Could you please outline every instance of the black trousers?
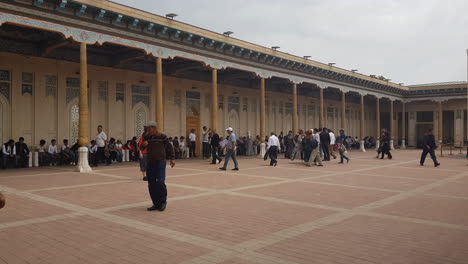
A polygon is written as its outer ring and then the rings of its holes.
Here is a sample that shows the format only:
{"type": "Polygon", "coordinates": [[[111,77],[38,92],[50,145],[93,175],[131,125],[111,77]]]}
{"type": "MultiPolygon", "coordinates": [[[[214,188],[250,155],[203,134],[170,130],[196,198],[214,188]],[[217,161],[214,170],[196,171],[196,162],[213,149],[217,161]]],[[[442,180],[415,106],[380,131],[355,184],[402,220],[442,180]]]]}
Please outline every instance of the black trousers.
{"type": "Polygon", "coordinates": [[[196,157],[196,153],[195,155],[196,149],[196,143],[195,141],[191,141],[190,144],[189,149],[189,153],[190,157],[196,157]]]}
{"type": "Polygon", "coordinates": [[[219,161],[221,161],[221,159],[218,155],[218,147],[211,146],[212,150],[211,149],[212,154],[211,152],[212,156],[212,163],[216,163],[217,159],[219,161]]]}
{"type": "Polygon", "coordinates": [[[165,183],[166,173],[166,161],[151,161],[153,162],[148,162],[147,167],[148,188],[151,199],[154,205],[158,207],[167,202],[167,188],[165,183]]]}
{"type": "Polygon", "coordinates": [[[324,157],[324,160],[330,160],[329,145],[328,143],[321,143],[321,146],[324,157]]]}
{"type": "Polygon", "coordinates": [[[203,158],[209,158],[210,154],[210,146],[208,142],[204,142],[202,143],[203,149],[202,148],[203,154],[203,158]]]}
{"type": "Polygon", "coordinates": [[[269,153],[270,161],[270,165],[275,165],[273,164],[277,163],[277,157],[278,147],[276,146],[271,146],[268,151],[269,153]]]}
{"type": "Polygon", "coordinates": [[[435,155],[435,150],[431,148],[431,149],[424,148],[421,157],[420,164],[424,164],[427,154],[429,153],[434,163],[434,165],[438,164],[437,159],[435,155]]]}
{"type": "Polygon", "coordinates": [[[108,164],[110,163],[110,159],[108,158],[106,158],[105,153],[105,147],[98,147],[96,154],[97,154],[98,163],[101,162],[106,162],[104,163],[108,164]]]}

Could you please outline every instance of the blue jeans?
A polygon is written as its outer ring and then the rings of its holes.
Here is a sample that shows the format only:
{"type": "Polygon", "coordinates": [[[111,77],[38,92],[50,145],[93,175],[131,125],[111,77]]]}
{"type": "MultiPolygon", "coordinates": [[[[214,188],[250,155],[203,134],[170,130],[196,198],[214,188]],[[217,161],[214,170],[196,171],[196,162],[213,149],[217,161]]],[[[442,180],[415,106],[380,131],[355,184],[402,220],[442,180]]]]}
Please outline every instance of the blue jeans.
{"type": "Polygon", "coordinates": [[[229,163],[230,158],[232,158],[236,169],[237,167],[238,169],[238,164],[236,156],[236,153],[231,149],[227,149],[227,154],[226,152],[225,160],[223,168],[225,169],[227,168],[227,164],[229,163]]]}
{"type": "Polygon", "coordinates": [[[151,161],[153,162],[148,162],[146,170],[148,179],[148,188],[150,196],[154,206],[158,207],[167,202],[167,188],[165,183],[166,171],[166,161],[151,161]]]}

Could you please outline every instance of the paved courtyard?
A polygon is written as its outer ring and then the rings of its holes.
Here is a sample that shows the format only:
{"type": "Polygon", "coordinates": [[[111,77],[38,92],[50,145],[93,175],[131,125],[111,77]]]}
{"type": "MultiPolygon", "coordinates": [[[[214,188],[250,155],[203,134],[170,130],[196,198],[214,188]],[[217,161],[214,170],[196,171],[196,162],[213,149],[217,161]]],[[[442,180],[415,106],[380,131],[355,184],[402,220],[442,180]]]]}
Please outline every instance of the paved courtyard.
{"type": "Polygon", "coordinates": [[[280,160],[277,167],[271,167],[261,159],[240,158],[240,171],[219,172],[217,165],[209,165],[207,160],[181,160],[175,168],[167,170],[169,199],[166,212],[147,212],[145,208],[150,206],[146,182],[141,181],[136,162],[97,168],[90,174],[76,174],[71,166],[0,171],[0,188],[7,197],[7,206],[0,211],[0,263],[260,263],[448,263],[468,263],[468,173],[465,159],[449,157],[440,159],[441,166],[435,169],[429,159],[424,167],[419,166],[419,150],[394,151],[394,160],[375,159],[375,152],[350,152],[351,162],[342,166],[336,160],[325,163],[324,167],[306,167],[298,161],[280,160]]]}

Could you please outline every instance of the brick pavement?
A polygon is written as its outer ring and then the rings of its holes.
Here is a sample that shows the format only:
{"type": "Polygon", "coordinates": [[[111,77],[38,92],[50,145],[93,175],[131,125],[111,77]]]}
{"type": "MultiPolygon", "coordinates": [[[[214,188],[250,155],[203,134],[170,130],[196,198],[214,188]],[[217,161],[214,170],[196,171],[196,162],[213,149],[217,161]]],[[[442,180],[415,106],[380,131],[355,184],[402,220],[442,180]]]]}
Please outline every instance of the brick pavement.
{"type": "Polygon", "coordinates": [[[306,167],[298,161],[280,160],[277,168],[269,167],[267,162],[253,158],[240,158],[240,171],[219,172],[216,165],[210,165],[208,160],[181,160],[174,169],[168,169],[169,202],[166,212],[147,212],[146,207],[150,206],[146,183],[142,181],[136,162],[107,167],[99,167],[91,174],[76,174],[71,166],[0,171],[0,188],[7,197],[7,206],[0,211],[0,263],[280,263],[468,263],[468,173],[465,159],[441,158],[442,167],[434,168],[428,160],[425,167],[420,167],[418,161],[420,152],[413,150],[396,150],[393,160],[377,160],[373,151],[365,153],[350,152],[351,164],[339,165],[336,160],[325,163],[324,167],[306,167]]]}

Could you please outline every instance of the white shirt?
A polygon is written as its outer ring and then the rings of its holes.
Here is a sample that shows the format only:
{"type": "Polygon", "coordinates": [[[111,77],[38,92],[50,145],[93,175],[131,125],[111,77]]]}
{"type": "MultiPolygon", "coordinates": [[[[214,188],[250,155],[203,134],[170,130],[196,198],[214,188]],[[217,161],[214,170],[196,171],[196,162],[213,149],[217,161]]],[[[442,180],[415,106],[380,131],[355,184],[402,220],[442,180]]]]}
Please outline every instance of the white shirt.
{"type": "Polygon", "coordinates": [[[12,146],[8,145],[6,149],[5,146],[5,144],[3,144],[3,148],[2,148],[4,156],[5,155],[13,154],[16,155],[16,146],[14,145],[12,146]]]}
{"type": "Polygon", "coordinates": [[[320,137],[319,133],[315,133],[314,135],[313,133],[313,139],[315,139],[319,144],[320,142],[320,137]]]}
{"type": "Polygon", "coordinates": [[[280,143],[278,137],[274,136],[276,135],[271,135],[268,140],[268,149],[272,146],[277,146],[279,151],[280,149],[281,151],[280,143]]]}
{"type": "Polygon", "coordinates": [[[57,146],[58,145],[49,145],[48,152],[51,154],[56,154],[58,153],[57,146]]]}
{"type": "Polygon", "coordinates": [[[179,140],[179,145],[182,149],[185,148],[185,139],[182,141],[179,140]]]}
{"type": "Polygon", "coordinates": [[[223,148],[227,145],[228,141],[225,139],[222,140],[222,142],[221,140],[219,144],[221,148],[223,148]]]}
{"type": "Polygon", "coordinates": [[[97,151],[97,147],[98,149],[97,145],[92,146],[91,144],[89,147],[90,154],[91,153],[96,153],[97,151]]]}
{"type": "Polygon", "coordinates": [[[105,147],[105,141],[107,140],[107,136],[103,130],[102,132],[97,135],[95,141],[96,139],[96,145],[99,147],[105,147]]]}
{"type": "Polygon", "coordinates": [[[202,136],[203,142],[204,142],[208,143],[209,141],[208,134],[207,130],[206,132],[204,131],[202,132],[202,136]]]}
{"type": "Polygon", "coordinates": [[[332,132],[329,133],[330,137],[330,144],[335,144],[336,140],[336,137],[334,133],[332,132]]]}
{"type": "Polygon", "coordinates": [[[46,145],[41,146],[39,145],[38,149],[39,151],[37,152],[44,153],[46,149],[46,145]]]}
{"type": "Polygon", "coordinates": [[[196,135],[194,133],[190,133],[189,136],[190,143],[191,142],[195,142],[196,140],[196,135]]]}

